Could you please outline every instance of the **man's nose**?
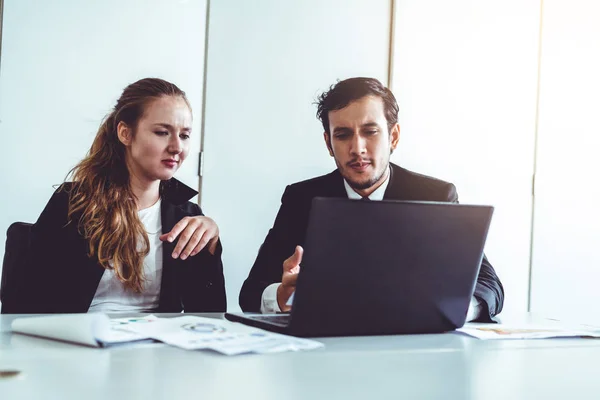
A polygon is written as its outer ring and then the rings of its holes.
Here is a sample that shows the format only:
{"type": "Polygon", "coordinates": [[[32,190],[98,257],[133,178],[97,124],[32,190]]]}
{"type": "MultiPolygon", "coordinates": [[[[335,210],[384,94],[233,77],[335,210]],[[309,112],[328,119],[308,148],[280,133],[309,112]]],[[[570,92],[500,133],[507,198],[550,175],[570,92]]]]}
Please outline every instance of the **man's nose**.
{"type": "Polygon", "coordinates": [[[351,153],[354,154],[362,154],[366,153],[366,141],[360,134],[356,133],[353,137],[351,143],[351,153]]]}

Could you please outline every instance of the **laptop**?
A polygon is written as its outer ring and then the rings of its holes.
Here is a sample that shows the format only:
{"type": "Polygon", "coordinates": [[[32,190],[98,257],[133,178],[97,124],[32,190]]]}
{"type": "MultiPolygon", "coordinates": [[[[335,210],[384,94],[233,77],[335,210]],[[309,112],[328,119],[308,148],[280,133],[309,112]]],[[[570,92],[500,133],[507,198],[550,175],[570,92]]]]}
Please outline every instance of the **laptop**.
{"type": "Polygon", "coordinates": [[[434,202],[385,201],[366,201],[318,197],[313,199],[307,231],[303,258],[290,314],[249,314],[225,313],[226,319],[280,333],[304,337],[436,333],[450,331],[464,325],[470,301],[474,291],[493,210],[492,206],[434,202]]]}

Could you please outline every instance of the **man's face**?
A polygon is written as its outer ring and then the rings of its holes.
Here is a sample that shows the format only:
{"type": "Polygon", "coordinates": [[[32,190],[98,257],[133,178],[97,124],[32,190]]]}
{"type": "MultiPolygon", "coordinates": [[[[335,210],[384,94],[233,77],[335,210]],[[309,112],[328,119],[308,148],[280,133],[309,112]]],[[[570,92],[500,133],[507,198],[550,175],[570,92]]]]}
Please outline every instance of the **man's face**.
{"type": "Polygon", "coordinates": [[[325,132],[324,137],[331,156],[334,158],[339,171],[350,186],[363,196],[367,196],[371,193],[386,179],[391,151],[396,148],[399,138],[399,127],[397,123],[389,132],[382,99],[376,96],[365,96],[348,104],[345,108],[328,112],[330,133],[325,132]]]}

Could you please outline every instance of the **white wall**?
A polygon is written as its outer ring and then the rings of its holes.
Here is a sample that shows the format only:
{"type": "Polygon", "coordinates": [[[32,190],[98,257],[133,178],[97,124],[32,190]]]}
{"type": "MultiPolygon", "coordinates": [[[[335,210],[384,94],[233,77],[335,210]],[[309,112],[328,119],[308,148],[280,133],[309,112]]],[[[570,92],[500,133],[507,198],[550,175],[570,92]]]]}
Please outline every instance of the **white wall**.
{"type": "Polygon", "coordinates": [[[600,318],[595,308],[600,302],[598,283],[600,279],[600,185],[597,180],[600,169],[600,122],[598,118],[600,107],[600,3],[586,0],[544,0],[542,54],[540,82],[540,100],[534,234],[532,289],[532,311],[561,318],[567,315],[574,319],[600,318]]]}
{"type": "Polygon", "coordinates": [[[294,182],[330,172],[336,166],[327,153],[322,137],[322,127],[315,117],[316,107],[312,104],[318,94],[340,79],[356,76],[373,76],[385,82],[387,77],[390,18],[390,1],[330,0],[261,0],[249,2],[232,0],[211,1],[208,53],[205,144],[206,156],[202,194],[202,208],[218,222],[224,247],[224,260],[229,310],[238,309],[239,290],[276,215],[285,186],[294,182]]]}
{"type": "MultiPolygon", "coordinates": [[[[212,0],[210,14],[204,174],[202,206],[220,225],[223,242],[229,309],[236,310],[239,289],[276,214],[285,185],[331,171],[335,167],[324,146],[313,100],[338,79],[354,76],[373,76],[387,82],[391,0],[296,0],[212,0]]],[[[396,0],[393,87],[400,105],[401,143],[392,160],[408,168],[456,183],[462,203],[492,203],[496,208],[486,251],[506,288],[506,313],[526,311],[527,299],[538,58],[541,0],[459,0],[396,0]]],[[[194,109],[194,149],[200,146],[206,0],[108,0],[104,2],[5,0],[0,77],[0,135],[7,150],[0,160],[2,196],[0,215],[0,243],[4,243],[6,227],[15,220],[34,222],[54,188],[88,149],[101,120],[126,85],[144,76],[158,76],[175,82],[188,93],[194,109]]],[[[599,299],[596,288],[600,216],[594,203],[600,194],[594,173],[599,167],[595,151],[600,143],[595,115],[599,105],[600,31],[597,27],[600,6],[591,1],[544,0],[540,90],[532,293],[532,310],[547,314],[574,315],[599,299]]],[[[197,186],[195,151],[178,174],[187,184],[197,186]]]]}
{"type": "Polygon", "coordinates": [[[446,1],[442,0],[396,0],[393,90],[399,102],[401,131],[399,150],[393,155],[393,160],[408,168],[452,182],[457,185],[460,202],[490,204],[496,207],[485,251],[505,287],[505,313],[524,312],[527,308],[532,186],[540,10],[540,0],[509,0],[505,1],[473,0],[446,1]]]}
{"type": "Polygon", "coordinates": [[[67,173],[87,152],[103,117],[108,113],[125,86],[143,77],[154,76],[172,81],[186,91],[193,107],[192,152],[177,176],[193,187],[197,187],[197,153],[200,147],[200,130],[202,103],[206,1],[130,0],[79,1],[75,0],[48,1],[42,0],[4,0],[4,7],[0,77],[0,136],[3,142],[4,153],[0,160],[0,186],[2,190],[0,217],[0,261],[3,257],[6,228],[14,221],[34,222],[53,192],[52,185],[61,183],[67,173]]]}

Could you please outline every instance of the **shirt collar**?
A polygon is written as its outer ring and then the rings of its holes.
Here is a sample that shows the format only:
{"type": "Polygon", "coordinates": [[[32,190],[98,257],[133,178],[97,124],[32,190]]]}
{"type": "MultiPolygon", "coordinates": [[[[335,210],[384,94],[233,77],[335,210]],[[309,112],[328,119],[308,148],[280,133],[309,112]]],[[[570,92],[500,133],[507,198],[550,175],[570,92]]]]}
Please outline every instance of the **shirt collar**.
{"type": "MultiPolygon", "coordinates": [[[[383,183],[373,192],[368,196],[369,200],[378,201],[383,200],[384,195],[389,183],[391,173],[388,173],[388,175],[383,183]]],[[[344,185],[347,195],[349,199],[359,200],[363,197],[357,193],[348,183],[344,178],[344,185]]]]}

